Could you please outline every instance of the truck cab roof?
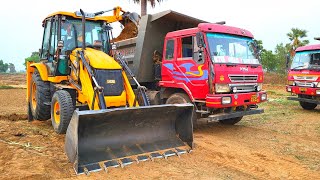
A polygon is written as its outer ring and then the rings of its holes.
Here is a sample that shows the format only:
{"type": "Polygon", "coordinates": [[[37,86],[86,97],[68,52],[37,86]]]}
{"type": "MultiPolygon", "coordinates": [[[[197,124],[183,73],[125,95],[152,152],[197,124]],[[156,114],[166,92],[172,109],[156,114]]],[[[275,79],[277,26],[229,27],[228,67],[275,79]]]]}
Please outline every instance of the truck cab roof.
{"type": "Polygon", "coordinates": [[[320,50],[320,44],[313,44],[315,45],[310,45],[299,47],[296,49],[296,52],[304,51],[319,50],[320,50]]]}
{"type": "Polygon", "coordinates": [[[253,36],[251,32],[247,30],[240,28],[229,26],[212,23],[200,23],[199,22],[198,27],[185,29],[171,32],[170,31],[167,35],[167,37],[171,37],[182,36],[188,34],[194,34],[199,31],[206,32],[221,33],[235,35],[239,36],[243,36],[251,38],[253,38],[253,36]]]}

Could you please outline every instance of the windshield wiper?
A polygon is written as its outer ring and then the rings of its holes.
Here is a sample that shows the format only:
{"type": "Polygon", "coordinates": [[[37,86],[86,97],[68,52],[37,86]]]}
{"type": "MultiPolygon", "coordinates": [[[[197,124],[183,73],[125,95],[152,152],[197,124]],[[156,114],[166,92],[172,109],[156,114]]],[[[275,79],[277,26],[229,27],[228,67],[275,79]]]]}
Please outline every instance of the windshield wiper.
{"type": "Polygon", "coordinates": [[[290,70],[302,70],[300,69],[296,69],[299,68],[305,67],[305,65],[301,65],[296,67],[295,67],[290,70]]]}

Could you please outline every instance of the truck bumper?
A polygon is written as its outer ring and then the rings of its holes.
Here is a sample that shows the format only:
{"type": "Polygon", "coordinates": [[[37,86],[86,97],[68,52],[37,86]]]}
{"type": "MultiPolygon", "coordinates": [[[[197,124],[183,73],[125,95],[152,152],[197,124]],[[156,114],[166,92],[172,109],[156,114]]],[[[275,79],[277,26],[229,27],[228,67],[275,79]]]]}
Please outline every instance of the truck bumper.
{"type": "Polygon", "coordinates": [[[306,102],[316,104],[320,104],[320,100],[309,99],[305,98],[293,97],[287,97],[288,100],[298,101],[301,102],[299,101],[304,102],[306,102]]]}
{"type": "Polygon", "coordinates": [[[294,94],[301,94],[313,96],[320,96],[320,88],[303,87],[295,86],[291,86],[287,85],[286,88],[287,92],[290,92],[294,94]]]}
{"type": "Polygon", "coordinates": [[[267,100],[267,96],[266,91],[261,91],[259,92],[254,92],[235,94],[208,94],[206,98],[206,106],[212,108],[219,108],[232,107],[250,105],[257,104],[263,102],[267,100]],[[231,102],[226,104],[226,103],[222,101],[225,99],[231,99],[231,102]]]}
{"type": "Polygon", "coordinates": [[[218,121],[232,118],[240,117],[248,115],[251,115],[264,113],[264,109],[250,109],[252,110],[242,111],[238,111],[230,113],[222,113],[211,115],[208,117],[208,122],[214,121],[218,121]]]}

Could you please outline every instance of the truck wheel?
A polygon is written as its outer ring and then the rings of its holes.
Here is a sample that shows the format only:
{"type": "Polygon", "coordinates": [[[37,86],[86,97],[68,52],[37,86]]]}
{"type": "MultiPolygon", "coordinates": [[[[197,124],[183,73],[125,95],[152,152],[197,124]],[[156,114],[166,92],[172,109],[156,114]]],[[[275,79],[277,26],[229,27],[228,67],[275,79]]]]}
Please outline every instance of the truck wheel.
{"type": "Polygon", "coordinates": [[[50,83],[42,80],[38,71],[36,70],[35,70],[32,76],[32,78],[30,90],[30,103],[29,101],[31,114],[32,115],[34,119],[41,120],[48,120],[50,117],[50,83]]]}
{"type": "MultiPolygon", "coordinates": [[[[172,94],[166,101],[166,104],[178,104],[189,103],[193,104],[192,103],[190,99],[187,94],[181,93],[176,93],[172,94]]],[[[197,127],[198,123],[197,125],[197,117],[196,110],[194,107],[193,115],[192,117],[193,127],[197,127]]]]}
{"type": "Polygon", "coordinates": [[[232,118],[218,121],[222,124],[231,125],[233,125],[239,122],[239,120],[240,122],[243,117],[235,117],[237,118],[232,118]]]}
{"type": "Polygon", "coordinates": [[[59,134],[65,134],[69,124],[72,116],[75,109],[75,105],[74,104],[71,96],[67,91],[63,90],[59,90],[54,93],[54,94],[52,98],[51,111],[51,119],[54,130],[59,134]]]}
{"type": "Polygon", "coordinates": [[[306,110],[312,110],[316,108],[317,104],[305,102],[299,101],[301,107],[306,110]]]}

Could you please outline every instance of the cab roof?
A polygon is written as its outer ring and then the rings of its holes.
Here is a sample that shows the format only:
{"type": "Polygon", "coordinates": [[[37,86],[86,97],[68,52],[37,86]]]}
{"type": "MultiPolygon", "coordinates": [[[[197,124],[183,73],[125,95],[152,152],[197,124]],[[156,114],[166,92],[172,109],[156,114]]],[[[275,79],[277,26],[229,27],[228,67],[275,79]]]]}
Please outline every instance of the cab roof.
{"type": "MultiPolygon", "coordinates": [[[[67,12],[63,11],[59,11],[54,13],[53,13],[47,16],[43,21],[43,22],[48,18],[58,15],[62,15],[71,17],[79,19],[83,18],[81,16],[77,16],[75,12],[67,12]]],[[[107,22],[105,17],[103,16],[96,16],[93,18],[86,17],[87,20],[96,21],[105,21],[107,22]]]]}
{"type": "Polygon", "coordinates": [[[299,47],[296,49],[296,52],[304,51],[319,50],[320,50],[320,44],[313,44],[315,45],[310,45],[299,47]]]}
{"type": "Polygon", "coordinates": [[[170,32],[167,35],[167,37],[172,37],[184,35],[189,34],[193,34],[199,31],[207,32],[220,33],[228,34],[232,35],[236,35],[246,37],[253,38],[253,34],[249,31],[244,29],[239,28],[230,26],[217,24],[213,23],[200,23],[199,22],[198,27],[186,29],[170,32]]]}

